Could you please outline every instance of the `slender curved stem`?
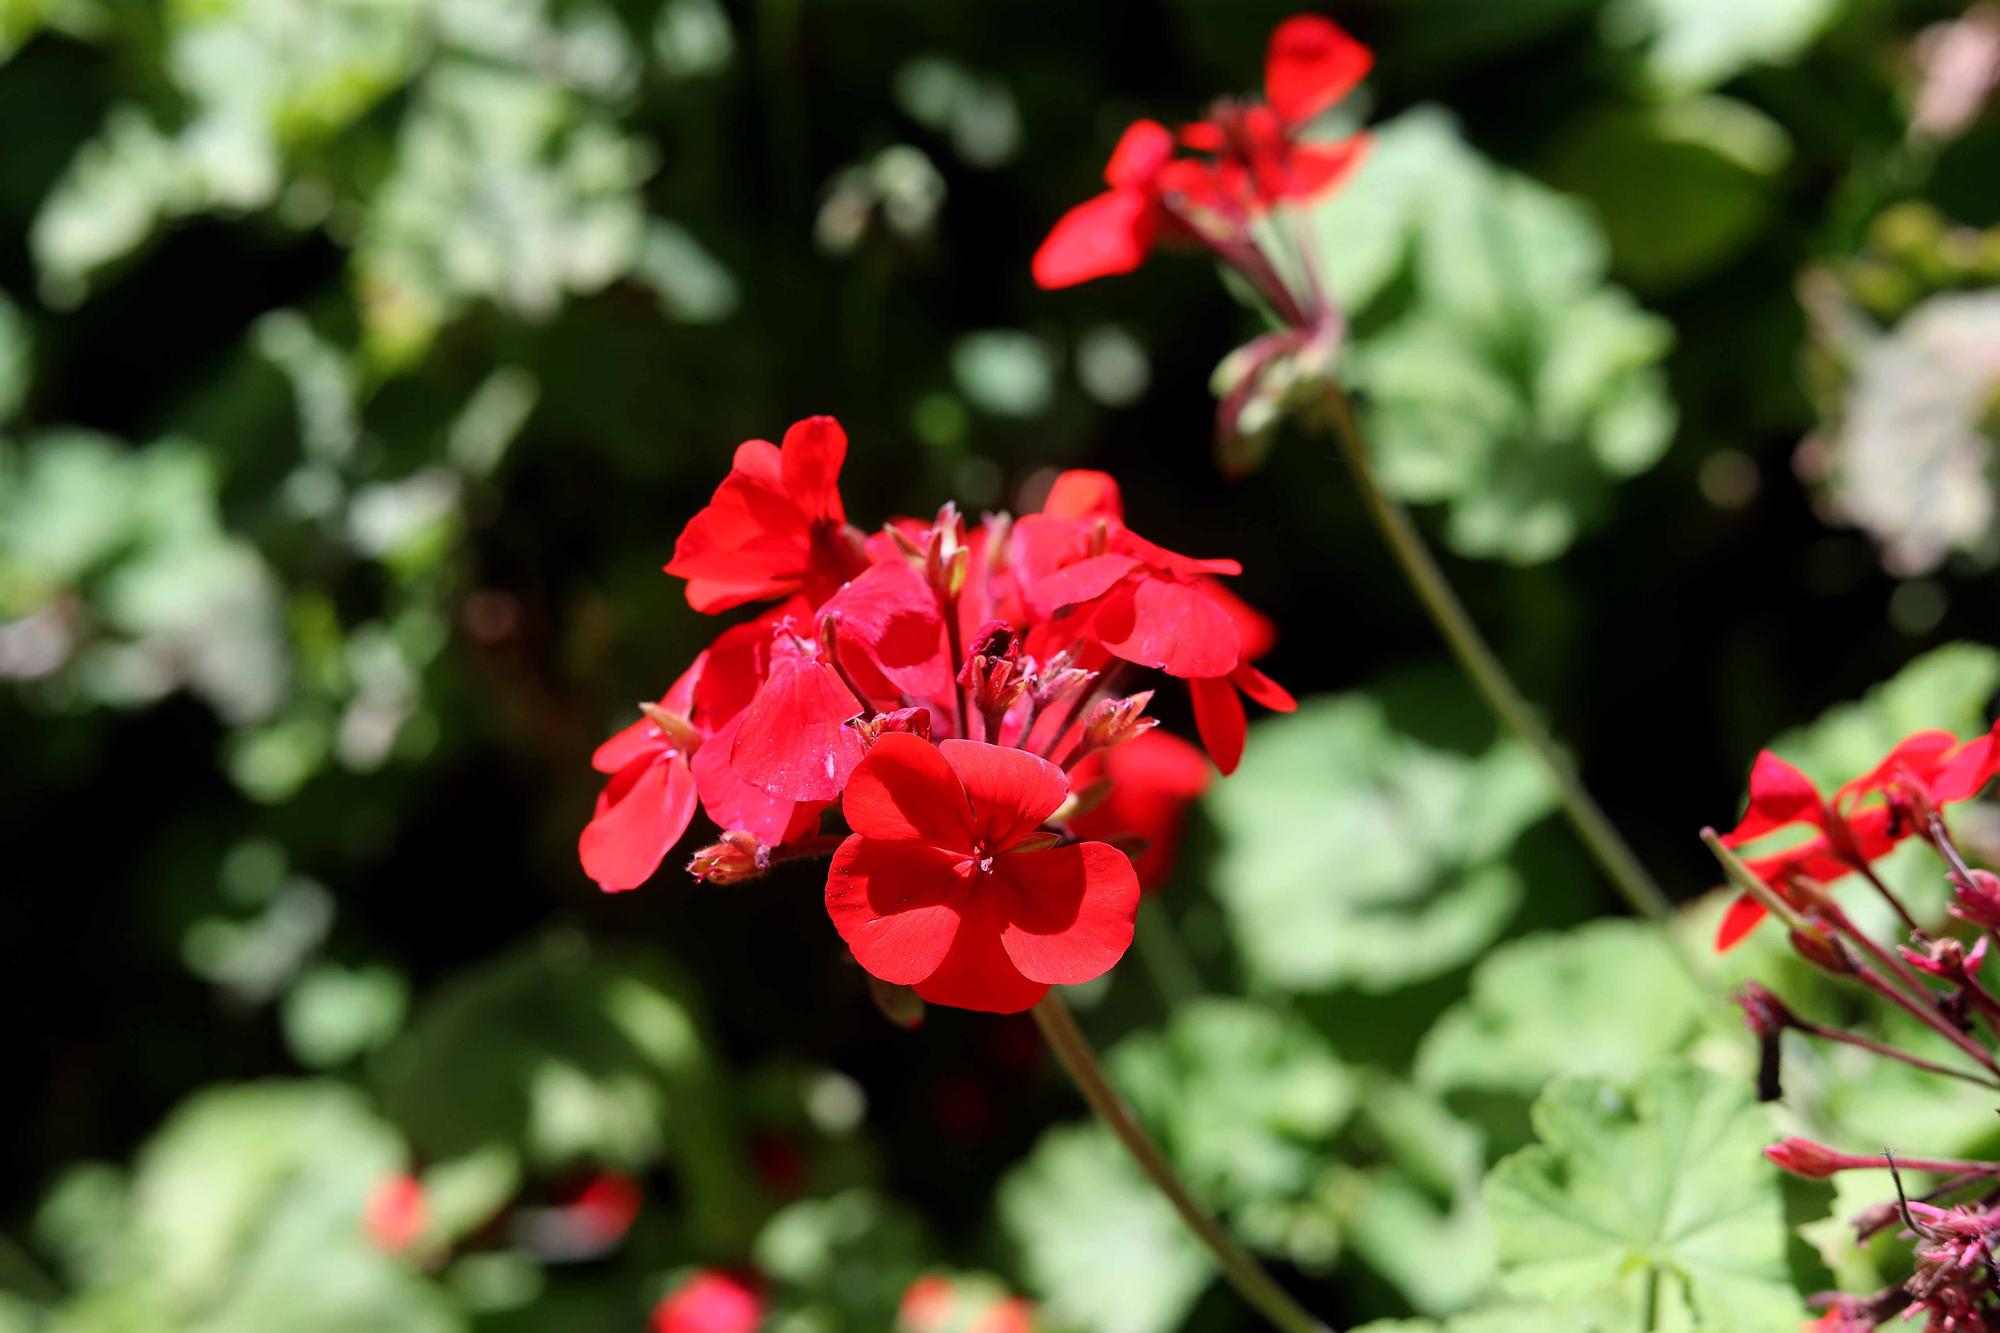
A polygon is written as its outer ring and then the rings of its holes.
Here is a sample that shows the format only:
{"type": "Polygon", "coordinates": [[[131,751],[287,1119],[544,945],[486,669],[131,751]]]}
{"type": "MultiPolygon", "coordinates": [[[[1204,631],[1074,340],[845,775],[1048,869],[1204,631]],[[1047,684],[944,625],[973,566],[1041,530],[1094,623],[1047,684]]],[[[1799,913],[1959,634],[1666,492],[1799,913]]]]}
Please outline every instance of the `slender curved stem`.
{"type": "Polygon", "coordinates": [[[1055,988],[1032,1011],[1039,1029],[1091,1108],[1127,1149],[1152,1184],[1162,1193],[1194,1234],[1211,1252],[1229,1282],[1246,1301],[1283,1333],[1333,1333],[1329,1327],[1300,1306],[1189,1192],[1108,1079],[1090,1046],[1055,988]]]}
{"type": "Polygon", "coordinates": [[[1334,432],[1367,507],[1406,578],[1458,662],[1498,718],[1525,744],[1554,785],[1569,823],[1624,899],[1637,913],[1664,924],[1672,918],[1673,906],[1578,779],[1574,770],[1518,690],[1454,592],[1407,511],[1380,489],[1345,392],[1335,385],[1325,396],[1334,432]]]}

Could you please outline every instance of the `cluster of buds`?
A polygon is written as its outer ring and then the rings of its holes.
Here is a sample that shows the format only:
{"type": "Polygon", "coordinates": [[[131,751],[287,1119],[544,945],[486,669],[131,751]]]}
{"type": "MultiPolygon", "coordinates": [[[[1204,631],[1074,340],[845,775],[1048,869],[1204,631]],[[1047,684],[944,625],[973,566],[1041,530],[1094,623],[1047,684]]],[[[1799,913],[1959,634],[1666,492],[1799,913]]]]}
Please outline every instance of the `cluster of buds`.
{"type": "Polygon", "coordinates": [[[948,503],[931,520],[895,519],[870,536],[848,522],[838,484],[847,438],[831,417],[795,424],[778,445],[752,440],[738,448],[731,473],[680,535],[668,572],[686,579],[689,604],[707,614],[763,607],[722,632],[661,697],[593,756],[607,780],[579,846],[584,870],[609,892],[649,880],[702,810],[722,831],[688,863],[695,879],[726,886],[759,878],[778,862],[831,854],[825,905],[837,930],[872,978],[935,1003],[1009,1012],[1035,1003],[1050,985],[1086,981],[1113,965],[1129,943],[1139,890],[1164,876],[1164,856],[1134,866],[1126,851],[1172,839],[1182,810],[1205,785],[1209,763],[1188,743],[1157,735],[1143,676],[1184,683],[1202,744],[1217,770],[1234,769],[1248,727],[1243,698],[1288,711],[1292,697],[1253,664],[1273,643],[1270,623],[1224,588],[1236,561],[1187,557],[1142,538],[1126,524],[1120,490],[1104,473],[1062,473],[1037,512],[969,523],[948,503]],[[847,834],[820,832],[837,808],[847,834]]]}
{"type": "MultiPolygon", "coordinates": [[[[1966,742],[1945,731],[1926,731],[1905,739],[1875,768],[1826,797],[1798,770],[1766,751],[1752,770],[1747,813],[1730,834],[1704,833],[1741,895],[1724,919],[1717,948],[1731,948],[1769,915],[1782,920],[1795,953],[1826,974],[1865,988],[1938,1034],[1956,1053],[1951,1064],[1930,1060],[1894,1044],[1805,1019],[1764,986],[1749,982],[1735,996],[1761,1048],[1760,1093],[1767,1101],[1782,1096],[1781,1053],[1785,1033],[1838,1043],[2000,1093],[2000,1062],[1988,1042],[2000,1038],[2000,1002],[1981,978],[1994,928],[2000,924],[2000,878],[1968,866],[1946,824],[1945,810],[1979,794],[2000,769],[2000,723],[1966,742]],[[1928,928],[1877,873],[1873,862],[1912,837],[1936,852],[1956,901],[1928,928]],[[1906,934],[1886,943],[1857,925],[1839,903],[1834,886],[1851,875],[1863,880],[1892,907],[1906,934]],[[1736,854],[1791,826],[1806,828],[1806,838],[1780,851],[1740,857],[1736,854]],[[1955,919],[1980,930],[1971,944],[1943,931],[1955,919]]],[[[1805,1138],[1788,1138],[1766,1149],[1766,1157],[1788,1172],[1815,1180],[1857,1170],[1887,1172],[1895,1193],[1853,1219],[1860,1240],[1895,1227],[1911,1242],[1915,1270],[1909,1280],[1864,1296],[1830,1293],[1815,1300],[1824,1312],[1811,1327],[1819,1333],[1864,1333],[1892,1322],[1925,1318],[1934,1333],[1989,1333],[2000,1328],[2000,1271],[1992,1245],[2000,1229],[2000,1162],[1846,1153],[1805,1138]],[[1904,1191],[1905,1171],[1937,1177],[1932,1189],[1913,1199],[1904,1191]]]]}

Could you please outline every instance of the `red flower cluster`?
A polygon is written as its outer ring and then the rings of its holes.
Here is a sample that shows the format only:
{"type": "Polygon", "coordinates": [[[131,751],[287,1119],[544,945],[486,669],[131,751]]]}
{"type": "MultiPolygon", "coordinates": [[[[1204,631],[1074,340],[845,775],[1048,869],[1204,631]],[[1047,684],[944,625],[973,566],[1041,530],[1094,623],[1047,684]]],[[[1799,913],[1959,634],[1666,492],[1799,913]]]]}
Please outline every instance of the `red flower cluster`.
{"type": "Polygon", "coordinates": [[[1281,203],[1310,201],[1343,180],[1359,161],[1368,141],[1363,134],[1330,144],[1303,140],[1299,131],[1355,88],[1372,66],[1372,53],[1325,17],[1302,15],[1285,20],[1272,34],[1266,58],[1263,102],[1218,101],[1207,119],[1182,127],[1177,135],[1155,120],[1139,120],[1125,130],[1104,172],[1109,190],[1073,208],[1058,222],[1033,259],[1037,284],[1051,289],[1137,269],[1160,239],[1211,247],[1228,262],[1238,262],[1251,241],[1251,224],[1281,203]]]}
{"type": "MultiPolygon", "coordinates": [[[[2000,723],[1991,732],[1965,742],[1943,730],[1923,730],[1901,741],[1872,771],[1843,785],[1828,800],[1802,772],[1768,750],[1759,753],[1750,775],[1748,807],[1736,828],[1721,837],[1726,846],[1740,849],[1784,828],[1810,828],[1810,836],[1780,851],[1747,859],[1752,874],[1781,894],[1794,893],[1800,886],[1829,883],[1857,871],[1868,873],[1871,863],[1909,837],[1926,835],[1931,818],[1945,806],[1973,798],[2000,769],[2000,723]]],[[[1715,940],[1718,951],[1732,948],[1766,916],[1766,909],[1746,893],[1726,913],[1715,940]]]]}
{"type": "Polygon", "coordinates": [[[847,523],[837,484],[847,441],[837,422],[821,416],[794,425],[780,447],[756,440],[739,447],[732,472],[680,536],[669,571],[687,579],[690,605],[711,613],[759,602],[776,603],[724,632],[641,718],[599,747],[593,762],[609,778],[579,845],[585,871],[608,891],[633,888],[651,876],[701,808],[725,832],[691,862],[696,877],[723,883],[754,877],[775,861],[819,849],[821,818],[837,800],[851,833],[836,851],[825,897],[835,927],[870,974],[941,1004],[1010,1013],[1033,1005],[1050,985],[1086,981],[1109,969],[1129,945],[1140,880],[1124,848],[1141,853],[1148,884],[1163,879],[1182,814],[1209,776],[1192,746],[1152,734],[1144,673],[1185,681],[1201,739],[1218,768],[1233,770],[1247,730],[1243,697],[1286,711],[1292,698],[1252,664],[1273,642],[1269,623],[1222,587],[1237,562],[1180,556],[1129,529],[1116,483],[1100,472],[1063,473],[1038,513],[968,525],[949,504],[930,522],[902,518],[869,536],[847,523]]]}

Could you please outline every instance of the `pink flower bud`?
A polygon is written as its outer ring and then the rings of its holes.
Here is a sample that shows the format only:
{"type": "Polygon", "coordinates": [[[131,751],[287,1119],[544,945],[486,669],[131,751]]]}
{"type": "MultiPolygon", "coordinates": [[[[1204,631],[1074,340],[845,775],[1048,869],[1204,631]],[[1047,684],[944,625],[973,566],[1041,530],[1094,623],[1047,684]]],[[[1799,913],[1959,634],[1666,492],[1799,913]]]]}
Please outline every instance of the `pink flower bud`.
{"type": "Polygon", "coordinates": [[[696,880],[719,885],[732,885],[760,877],[769,869],[771,852],[752,835],[742,830],[732,830],[724,833],[719,841],[698,850],[691,859],[687,870],[696,880]]]}
{"type": "Polygon", "coordinates": [[[1794,1136],[1764,1148],[1765,1157],[1783,1170],[1802,1177],[1816,1179],[1829,1177],[1855,1164],[1854,1159],[1810,1140],[1794,1136]]]}
{"type": "Polygon", "coordinates": [[[932,738],[932,718],[929,708],[916,706],[854,719],[849,724],[860,734],[864,745],[872,747],[881,737],[888,734],[903,733],[915,735],[927,741],[932,738]]]}
{"type": "Polygon", "coordinates": [[[1134,738],[1157,725],[1157,720],[1143,716],[1153,694],[1150,689],[1122,698],[1101,700],[1093,706],[1085,719],[1083,745],[1085,751],[1110,749],[1134,738]]]}
{"type": "Polygon", "coordinates": [[[1976,869],[1970,872],[1970,884],[1954,882],[1956,901],[1953,912],[1963,918],[1988,927],[2000,928],[2000,877],[1989,871],[1976,869]]]}
{"type": "Polygon", "coordinates": [[[1786,1029],[1798,1026],[1797,1018],[1778,997],[1762,985],[1753,981],[1744,983],[1736,992],[1733,998],[1743,1011],[1747,1025],[1753,1034],[1761,1038],[1774,1036],[1786,1029]]]}

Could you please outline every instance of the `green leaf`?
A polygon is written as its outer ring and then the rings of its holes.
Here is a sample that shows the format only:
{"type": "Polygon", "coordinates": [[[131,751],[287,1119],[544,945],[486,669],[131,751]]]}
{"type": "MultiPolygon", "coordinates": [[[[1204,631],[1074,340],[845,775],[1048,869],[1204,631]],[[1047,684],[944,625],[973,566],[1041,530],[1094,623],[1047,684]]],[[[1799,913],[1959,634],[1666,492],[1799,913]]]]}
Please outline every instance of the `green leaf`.
{"type": "Polygon", "coordinates": [[[1012,1169],[1001,1184],[998,1203],[1001,1223],[1021,1255],[1022,1272],[1052,1323],[1106,1333],[1165,1333],[1177,1329],[1213,1275],[1213,1260],[1108,1133],[1094,1123],[1058,1127],[1045,1134],[1025,1160],[1012,1169]]]}
{"type": "Polygon", "coordinates": [[[1503,944],[1481,961],[1471,977],[1469,996],[1442,1015],[1421,1041],[1415,1074],[1422,1085],[1439,1090],[1470,1089],[1528,1095],[1558,1076],[1594,1075],[1625,1084],[1686,1045],[1702,1028],[1704,1001],[1659,930],[1636,921],[1599,921],[1562,933],[1545,933],[1503,944]]]}
{"type": "Polygon", "coordinates": [[[752,1254],[759,1272],[785,1286],[783,1303],[803,1328],[886,1329],[893,1327],[902,1293],[930,1265],[920,1221],[909,1211],[866,1190],[855,1189],[824,1199],[801,1200],[774,1214],[757,1238],[752,1254]]]}
{"type": "Polygon", "coordinates": [[[408,1005],[408,985],[400,974],[381,966],[351,969],[324,962],[310,967],[286,995],[281,1015],[288,1044],[302,1064],[315,1069],[333,1068],[387,1043],[401,1027],[408,1005]]]}
{"type": "Polygon", "coordinates": [[[1552,184],[1590,202],[1607,231],[1615,272],[1649,291],[1672,287],[1707,274],[1739,253],[1765,223],[1773,205],[1777,177],[1791,157],[1790,139],[1782,127],[1746,103],[1718,97],[1704,97],[1645,107],[1606,107],[1574,120],[1553,149],[1545,174],[1552,184]]]}
{"type": "Polygon", "coordinates": [[[1584,208],[1526,178],[1498,169],[1467,146],[1443,112],[1420,107],[1383,127],[1354,184],[1314,210],[1317,250],[1332,287],[1356,318],[1349,364],[1382,483],[1402,499],[1446,505],[1446,540],[1459,553],[1529,563],[1559,555],[1606,506],[1615,482],[1651,467],[1671,439],[1676,418],[1659,365],[1671,342],[1671,328],[1605,282],[1606,241],[1584,208]]]}
{"type": "Polygon", "coordinates": [[[333,1084],[276,1082],[212,1089],[180,1107],[141,1152],[131,1181],[128,1229],[108,1268],[95,1268],[93,1284],[56,1315],[50,1327],[63,1333],[115,1333],[134,1328],[210,1333],[261,1333],[278,1328],[318,1333],[364,1328],[390,1333],[451,1333],[463,1326],[442,1294],[407,1265],[374,1249],[360,1224],[373,1189],[405,1161],[401,1142],[352,1089],[333,1084]]]}
{"type": "Polygon", "coordinates": [[[1988,727],[1987,705],[2000,687],[2000,650],[1978,644],[1958,643],[1937,648],[1907,663],[1894,677],[1870,690],[1860,701],[1833,707],[1808,726],[1786,732],[1770,743],[1770,748],[1805,771],[1816,782],[1830,788],[1868,771],[1898,742],[1914,731],[1939,727],[1968,737],[1988,727]]]}
{"type": "Polygon", "coordinates": [[[1541,1143],[1504,1158],[1489,1175],[1485,1196],[1500,1245],[1503,1288],[1514,1294],[1574,1308],[1605,1333],[1639,1328],[1754,1333],[1800,1323],[1803,1307],[1787,1266],[1788,1231],[1781,1174],[1760,1156],[1773,1131],[1768,1113],[1752,1101],[1747,1084],[1689,1066],[1672,1066],[1645,1077],[1630,1096],[1602,1079],[1565,1079],[1552,1084],[1534,1106],[1534,1121],[1541,1143]]]}
{"type": "Polygon", "coordinates": [[[1213,789],[1206,805],[1223,838],[1213,881],[1233,938],[1253,980],[1295,991],[1322,991],[1344,986],[1385,991],[1462,966],[1503,931],[1522,900],[1525,886],[1504,860],[1518,835],[1553,808],[1553,796],[1531,758],[1515,742],[1494,740],[1458,681],[1444,673],[1417,673],[1373,691],[1310,701],[1295,714],[1258,723],[1238,774],[1213,789]],[[1473,744],[1440,738],[1439,733],[1488,737],[1473,744]],[[1405,718],[1428,727],[1423,739],[1404,729],[1405,718]]]}
{"type": "Polygon", "coordinates": [[[1163,1030],[1136,1034],[1117,1045],[1108,1060],[1112,1076],[1195,1194],[1228,1218],[1247,1242],[1268,1249],[1283,1249],[1291,1218],[1356,1100],[1355,1083],[1324,1038],[1303,1021],[1239,1000],[1203,999],[1178,1006],[1163,1030]]]}
{"type": "Polygon", "coordinates": [[[1845,6],[1846,0],[1691,0],[1619,0],[1604,13],[1603,31],[1613,45],[1636,49],[1642,78],[1655,92],[1681,94],[1709,89],[1756,65],[1789,63],[1811,44],[1845,6]]]}

